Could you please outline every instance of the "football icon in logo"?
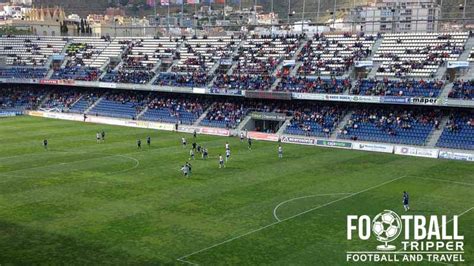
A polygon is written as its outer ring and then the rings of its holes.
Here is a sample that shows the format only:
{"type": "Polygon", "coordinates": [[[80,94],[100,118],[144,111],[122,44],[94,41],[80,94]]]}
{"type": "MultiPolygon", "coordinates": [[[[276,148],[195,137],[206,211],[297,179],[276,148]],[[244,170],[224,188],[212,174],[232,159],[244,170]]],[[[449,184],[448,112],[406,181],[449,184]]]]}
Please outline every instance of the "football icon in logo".
{"type": "Polygon", "coordinates": [[[390,210],[385,210],[374,217],[372,224],[372,230],[376,237],[378,241],[382,242],[385,244],[377,246],[377,250],[384,251],[391,251],[397,248],[393,245],[388,245],[388,243],[395,240],[400,234],[402,230],[402,223],[401,219],[398,214],[390,210]]]}

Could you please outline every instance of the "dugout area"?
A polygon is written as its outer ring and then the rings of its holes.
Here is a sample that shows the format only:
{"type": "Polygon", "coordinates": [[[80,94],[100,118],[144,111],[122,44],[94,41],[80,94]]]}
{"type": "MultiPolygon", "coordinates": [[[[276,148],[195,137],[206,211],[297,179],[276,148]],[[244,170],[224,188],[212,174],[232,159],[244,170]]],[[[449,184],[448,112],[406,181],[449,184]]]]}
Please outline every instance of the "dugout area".
{"type": "Polygon", "coordinates": [[[269,133],[277,133],[284,124],[288,117],[284,114],[278,113],[273,113],[253,112],[247,117],[247,121],[244,120],[242,124],[242,130],[262,132],[269,133]]]}

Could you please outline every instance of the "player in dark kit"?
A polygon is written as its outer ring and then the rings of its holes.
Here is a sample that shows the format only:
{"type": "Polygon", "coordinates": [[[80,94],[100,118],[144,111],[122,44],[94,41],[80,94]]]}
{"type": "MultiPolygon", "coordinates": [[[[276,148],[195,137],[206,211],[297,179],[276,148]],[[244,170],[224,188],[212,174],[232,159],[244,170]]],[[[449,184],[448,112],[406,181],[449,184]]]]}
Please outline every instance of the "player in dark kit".
{"type": "Polygon", "coordinates": [[[197,145],[196,142],[193,142],[192,145],[192,149],[195,150],[196,150],[197,145]]]}
{"type": "Polygon", "coordinates": [[[151,139],[149,135],[146,140],[148,146],[150,147],[151,145],[151,139]]]}
{"type": "Polygon", "coordinates": [[[403,193],[403,204],[405,211],[408,211],[410,209],[409,206],[409,196],[407,192],[405,190],[403,193]]]}
{"type": "Polygon", "coordinates": [[[251,150],[252,144],[252,140],[249,136],[248,141],[248,149],[251,150]]]}
{"type": "Polygon", "coordinates": [[[196,130],[194,130],[193,135],[194,138],[198,137],[197,136],[196,130]]]}
{"type": "Polygon", "coordinates": [[[44,139],[43,142],[44,149],[47,149],[48,147],[48,140],[46,139],[44,139]]]}
{"type": "Polygon", "coordinates": [[[102,131],[101,134],[102,141],[105,141],[105,131],[102,131]]]}
{"type": "Polygon", "coordinates": [[[141,141],[139,138],[137,141],[137,148],[140,149],[141,149],[141,141]]]}

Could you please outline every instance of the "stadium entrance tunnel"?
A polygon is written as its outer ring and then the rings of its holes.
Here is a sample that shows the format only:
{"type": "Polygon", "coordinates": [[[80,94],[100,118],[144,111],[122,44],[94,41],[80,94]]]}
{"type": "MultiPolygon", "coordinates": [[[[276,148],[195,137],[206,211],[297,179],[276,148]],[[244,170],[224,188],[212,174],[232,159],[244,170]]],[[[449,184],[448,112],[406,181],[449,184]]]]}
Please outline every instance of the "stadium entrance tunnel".
{"type": "Polygon", "coordinates": [[[283,125],[287,119],[287,115],[279,113],[258,112],[254,112],[250,114],[250,119],[246,122],[244,121],[242,129],[250,131],[255,131],[269,133],[277,133],[278,131],[283,125]]]}

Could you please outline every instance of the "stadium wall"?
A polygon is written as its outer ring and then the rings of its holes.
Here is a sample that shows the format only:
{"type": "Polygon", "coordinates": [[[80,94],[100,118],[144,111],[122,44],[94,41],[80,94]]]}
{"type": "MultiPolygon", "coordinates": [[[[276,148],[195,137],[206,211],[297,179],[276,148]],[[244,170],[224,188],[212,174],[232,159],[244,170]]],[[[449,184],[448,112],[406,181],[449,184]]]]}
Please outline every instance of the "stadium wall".
{"type": "MultiPolygon", "coordinates": [[[[247,136],[253,139],[258,140],[324,147],[355,150],[372,152],[389,153],[405,156],[411,156],[442,159],[456,160],[474,162],[474,153],[456,151],[441,149],[434,149],[403,145],[394,145],[382,143],[375,143],[352,141],[346,141],[334,140],[301,136],[283,135],[249,131],[245,132],[247,136]]],[[[95,116],[88,116],[85,122],[83,115],[77,114],[37,111],[30,111],[26,113],[31,116],[74,121],[122,126],[151,129],[170,131],[176,131],[176,125],[174,124],[136,120],[132,120],[95,116]]],[[[195,126],[178,125],[177,132],[190,133],[194,133],[219,136],[237,136],[242,132],[235,130],[195,126]]]]}

